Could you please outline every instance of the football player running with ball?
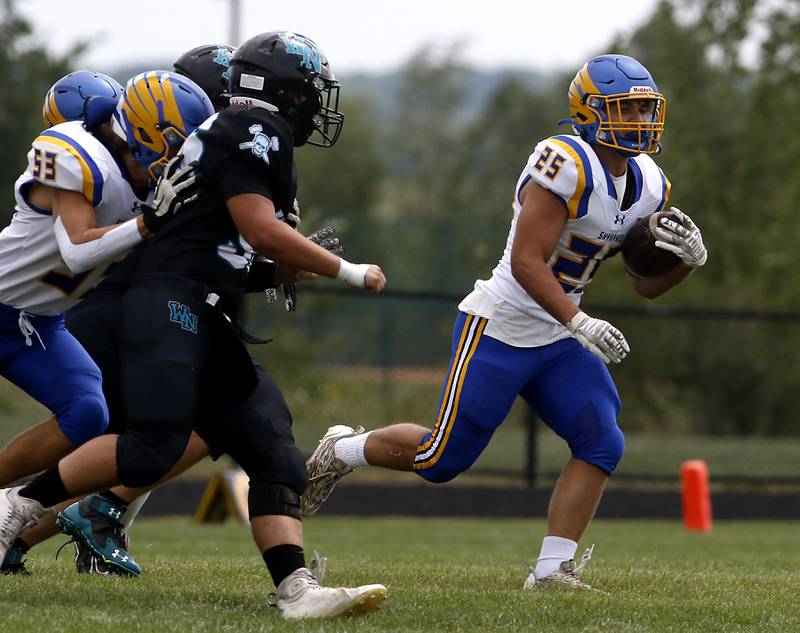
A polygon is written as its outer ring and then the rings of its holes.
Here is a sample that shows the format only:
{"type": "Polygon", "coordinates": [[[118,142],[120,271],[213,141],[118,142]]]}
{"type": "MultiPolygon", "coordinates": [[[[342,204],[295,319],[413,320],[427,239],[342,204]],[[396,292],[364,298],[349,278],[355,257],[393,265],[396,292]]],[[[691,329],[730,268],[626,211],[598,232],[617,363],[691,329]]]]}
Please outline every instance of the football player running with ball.
{"type": "MultiPolygon", "coordinates": [[[[637,60],[621,55],[602,55],[585,63],[569,88],[569,120],[577,135],[558,135],[539,142],[516,183],[511,226],[504,254],[488,281],[477,280],[474,291],[461,302],[454,327],[450,367],[433,429],[403,423],[368,432],[341,425],[330,428],[308,463],[309,483],[301,504],[306,515],[314,514],[341,477],[359,466],[372,465],[415,472],[432,483],[447,482],[472,466],[506,416],[519,394],[570,447],[572,456],[558,479],[549,505],[547,528],[538,560],[524,584],[526,588],[552,586],[592,589],[578,576],[591,556],[590,548],[577,565],[574,559],[580,539],[593,516],[607,480],[620,461],[624,447],[623,434],[616,422],[621,402],[606,365],[621,362],[631,349],[621,331],[608,322],[591,316],[579,309],[581,294],[603,260],[619,252],[624,237],[637,220],[666,208],[670,184],[650,155],[660,153],[666,103],[648,71],[637,60]]],[[[635,292],[650,299],[662,295],[707,260],[699,228],[684,214],[673,209],[682,224],[664,217],[656,230],[657,246],[673,253],[681,261],[666,274],[646,278],[629,275],[635,292]]]]}

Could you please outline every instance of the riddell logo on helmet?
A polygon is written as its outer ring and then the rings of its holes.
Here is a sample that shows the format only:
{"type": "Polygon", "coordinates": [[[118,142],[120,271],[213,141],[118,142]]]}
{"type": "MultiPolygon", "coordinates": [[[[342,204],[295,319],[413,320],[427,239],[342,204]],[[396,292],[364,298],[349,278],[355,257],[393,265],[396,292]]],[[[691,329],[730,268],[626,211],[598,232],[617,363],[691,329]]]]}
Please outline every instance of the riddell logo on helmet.
{"type": "Polygon", "coordinates": [[[651,87],[647,86],[632,86],[629,92],[632,93],[652,93],[653,91],[651,87]]]}

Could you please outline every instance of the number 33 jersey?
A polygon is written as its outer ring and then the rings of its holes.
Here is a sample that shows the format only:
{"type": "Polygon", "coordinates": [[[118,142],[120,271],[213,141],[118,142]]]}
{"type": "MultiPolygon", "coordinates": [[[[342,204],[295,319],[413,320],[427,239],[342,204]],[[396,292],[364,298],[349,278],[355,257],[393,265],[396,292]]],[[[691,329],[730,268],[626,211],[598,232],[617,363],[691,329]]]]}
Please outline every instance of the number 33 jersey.
{"type": "Polygon", "coordinates": [[[15,183],[16,206],[12,222],[0,234],[0,303],[36,314],[53,315],[62,313],[74,305],[102,279],[111,261],[92,270],[76,274],[68,269],[61,258],[56,239],[51,211],[38,208],[28,200],[34,183],[81,193],[93,207],[98,228],[130,219],[140,213],[142,201],[138,200],[124,172],[106,147],[77,121],[57,125],[44,131],[35,139],[29,152],[27,169],[15,183]]]}
{"type": "Polygon", "coordinates": [[[518,180],[513,203],[513,216],[504,254],[488,281],[478,281],[474,292],[461,303],[461,310],[491,319],[486,333],[510,344],[523,347],[544,345],[569,335],[568,331],[530,296],[515,279],[511,270],[511,254],[521,207],[520,192],[531,181],[552,192],[563,204],[567,212],[566,225],[548,262],[550,269],[569,298],[578,305],[585,287],[592,279],[602,261],[618,253],[625,235],[637,220],[666,207],[669,195],[670,183],[650,156],[642,155],[629,159],[626,178],[615,181],[588,143],[576,136],[560,135],[543,140],[536,146],[518,180]],[[624,192],[616,189],[624,184],[624,192]]]}

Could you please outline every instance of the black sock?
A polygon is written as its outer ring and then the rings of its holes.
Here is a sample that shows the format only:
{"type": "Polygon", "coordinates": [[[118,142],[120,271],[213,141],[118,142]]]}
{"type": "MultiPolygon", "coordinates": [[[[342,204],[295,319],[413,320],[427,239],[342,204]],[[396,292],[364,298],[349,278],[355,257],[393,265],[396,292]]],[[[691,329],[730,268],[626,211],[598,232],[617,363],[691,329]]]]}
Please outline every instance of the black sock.
{"type": "Polygon", "coordinates": [[[107,489],[98,493],[98,494],[114,504],[121,507],[118,508],[124,512],[126,512],[129,502],[121,498],[115,494],[109,489],[107,489]]]}
{"type": "Polygon", "coordinates": [[[19,494],[24,497],[36,500],[44,507],[48,508],[68,499],[72,496],[65,487],[57,466],[55,466],[39,475],[20,490],[19,494]]]}
{"type": "Polygon", "coordinates": [[[267,549],[262,555],[276,587],[288,576],[298,569],[305,566],[304,550],[301,546],[290,544],[283,544],[267,549]]]}
{"type": "Polygon", "coordinates": [[[27,553],[32,547],[26,543],[22,538],[18,537],[12,545],[12,549],[13,548],[20,550],[22,554],[27,553]]]}

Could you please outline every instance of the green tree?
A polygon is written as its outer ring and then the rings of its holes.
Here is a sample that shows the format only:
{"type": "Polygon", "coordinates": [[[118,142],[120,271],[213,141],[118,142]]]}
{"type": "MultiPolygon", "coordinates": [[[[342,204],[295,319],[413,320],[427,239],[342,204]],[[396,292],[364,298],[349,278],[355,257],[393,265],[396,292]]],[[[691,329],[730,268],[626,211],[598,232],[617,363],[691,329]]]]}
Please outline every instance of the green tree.
{"type": "Polygon", "coordinates": [[[13,184],[25,166],[27,152],[34,137],[42,128],[42,104],[46,92],[55,81],[72,70],[75,58],[86,48],[83,44],[76,45],[62,56],[55,56],[36,40],[30,24],[15,11],[15,1],[3,0],[0,10],[0,64],[5,70],[0,76],[0,136],[3,140],[6,159],[0,166],[0,183],[6,194],[6,202],[0,209],[0,224],[7,224],[13,212],[11,191],[13,184]]]}

